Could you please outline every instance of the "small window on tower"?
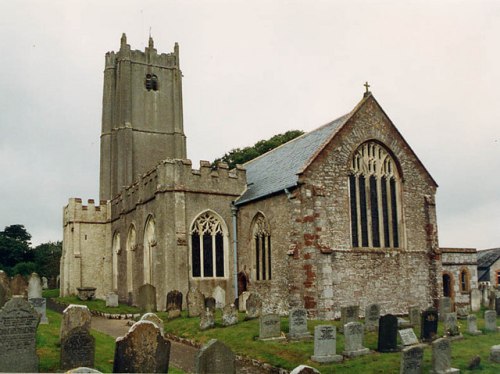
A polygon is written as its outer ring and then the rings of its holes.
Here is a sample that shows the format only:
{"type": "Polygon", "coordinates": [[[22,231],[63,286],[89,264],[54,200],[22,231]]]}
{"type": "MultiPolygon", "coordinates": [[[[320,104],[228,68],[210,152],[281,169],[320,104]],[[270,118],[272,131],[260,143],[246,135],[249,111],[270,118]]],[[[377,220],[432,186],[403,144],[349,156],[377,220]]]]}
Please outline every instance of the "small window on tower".
{"type": "Polygon", "coordinates": [[[148,91],[153,90],[153,91],[157,91],[158,89],[158,79],[156,75],[151,74],[147,74],[146,77],[145,82],[145,86],[148,91]]]}

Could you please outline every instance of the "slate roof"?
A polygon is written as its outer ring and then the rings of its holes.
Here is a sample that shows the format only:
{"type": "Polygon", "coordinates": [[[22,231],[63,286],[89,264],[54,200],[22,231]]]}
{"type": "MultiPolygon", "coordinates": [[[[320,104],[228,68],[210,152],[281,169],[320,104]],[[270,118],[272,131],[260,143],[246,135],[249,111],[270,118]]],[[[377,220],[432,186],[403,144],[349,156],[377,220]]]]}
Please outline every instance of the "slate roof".
{"type": "Polygon", "coordinates": [[[492,248],[494,249],[482,250],[477,252],[478,262],[478,281],[490,281],[490,271],[489,273],[490,268],[500,257],[500,248],[492,248]]]}
{"type": "Polygon", "coordinates": [[[332,137],[335,132],[349,119],[351,112],[319,128],[294,139],[248,162],[243,165],[246,170],[247,182],[247,189],[234,204],[241,205],[249,202],[296,186],[298,182],[298,175],[315,155],[332,137]]]}

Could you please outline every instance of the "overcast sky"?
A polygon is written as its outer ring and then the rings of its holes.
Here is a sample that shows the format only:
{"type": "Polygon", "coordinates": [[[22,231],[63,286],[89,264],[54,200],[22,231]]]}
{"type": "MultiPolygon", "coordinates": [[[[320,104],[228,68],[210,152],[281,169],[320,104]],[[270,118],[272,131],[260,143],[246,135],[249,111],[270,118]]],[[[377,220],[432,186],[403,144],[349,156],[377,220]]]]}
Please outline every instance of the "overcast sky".
{"type": "Polygon", "coordinates": [[[351,110],[362,97],[365,81],[369,82],[374,95],[439,185],[437,196],[438,225],[440,246],[485,248],[500,247],[500,1],[275,1],[123,1],[16,1],[0,2],[0,167],[0,231],[9,224],[23,223],[32,235],[34,244],[62,239],[62,209],[69,197],[98,198],[99,151],[104,53],[118,50],[121,33],[126,32],[131,48],[145,50],[150,29],[158,52],[172,52],[175,41],[179,43],[183,75],[184,127],[187,138],[188,156],[197,167],[199,160],[212,160],[233,148],[246,146],[291,129],[311,130],[351,110]]]}

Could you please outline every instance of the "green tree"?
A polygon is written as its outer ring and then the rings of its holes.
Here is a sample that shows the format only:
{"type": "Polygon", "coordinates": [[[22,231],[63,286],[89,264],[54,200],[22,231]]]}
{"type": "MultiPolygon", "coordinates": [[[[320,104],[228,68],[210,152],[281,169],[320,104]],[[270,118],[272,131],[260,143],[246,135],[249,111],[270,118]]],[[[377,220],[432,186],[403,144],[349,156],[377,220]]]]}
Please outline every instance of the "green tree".
{"type": "Polygon", "coordinates": [[[16,224],[16,225],[7,226],[4,230],[0,232],[0,267],[12,275],[14,275],[13,270],[16,264],[23,262],[31,262],[33,259],[33,254],[30,247],[30,243],[31,235],[28,233],[23,225],[16,224]]]}
{"type": "Polygon", "coordinates": [[[40,276],[44,276],[48,278],[55,278],[59,273],[59,268],[60,260],[62,252],[62,241],[58,241],[54,242],[43,243],[37,246],[33,249],[34,257],[34,262],[36,266],[36,271],[40,276]]]}
{"type": "Polygon", "coordinates": [[[246,147],[242,149],[238,148],[232,149],[221,157],[216,159],[212,164],[215,168],[219,162],[226,162],[232,170],[237,164],[243,164],[287,142],[303,134],[304,132],[300,130],[290,130],[285,133],[276,135],[267,140],[260,140],[252,146],[246,147]]]}

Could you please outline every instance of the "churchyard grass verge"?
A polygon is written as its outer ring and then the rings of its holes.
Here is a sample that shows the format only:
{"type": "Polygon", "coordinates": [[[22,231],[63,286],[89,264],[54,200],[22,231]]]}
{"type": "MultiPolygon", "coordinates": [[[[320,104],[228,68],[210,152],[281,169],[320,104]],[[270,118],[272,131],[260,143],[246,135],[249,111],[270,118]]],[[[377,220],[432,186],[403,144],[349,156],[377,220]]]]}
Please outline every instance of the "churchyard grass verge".
{"type": "MultiPolygon", "coordinates": [[[[207,343],[211,339],[219,339],[232,349],[236,354],[257,359],[275,366],[290,370],[301,364],[315,367],[322,372],[349,373],[361,372],[368,373],[388,373],[399,372],[401,353],[382,353],[374,352],[377,347],[377,332],[365,332],[364,346],[370,349],[372,354],[345,360],[341,363],[329,364],[319,364],[310,360],[314,350],[314,341],[303,342],[282,342],[262,341],[258,340],[259,328],[259,319],[244,321],[245,313],[239,313],[240,324],[228,327],[222,327],[221,311],[217,311],[215,315],[216,328],[203,331],[199,330],[199,318],[189,318],[184,310],[180,318],[168,320],[165,313],[157,313],[165,322],[165,332],[203,344],[207,343]]],[[[478,372],[491,374],[500,372],[499,365],[491,363],[488,358],[491,346],[499,343],[500,333],[484,333],[478,337],[466,333],[466,320],[458,320],[460,329],[463,333],[465,339],[452,341],[452,366],[458,368],[464,373],[468,373],[467,366],[472,357],[478,354],[481,358],[481,365],[478,372]]],[[[315,325],[330,324],[337,326],[337,354],[341,354],[344,348],[344,336],[338,332],[340,321],[331,322],[308,320],[308,330],[313,334],[315,325]]],[[[424,349],[424,373],[431,370],[431,346],[424,349]]],[[[282,317],[281,322],[281,329],[283,333],[288,333],[288,318],[282,317]]],[[[477,313],[479,330],[484,328],[483,311],[477,313]]],[[[439,323],[438,335],[443,335],[443,324],[439,323]]],[[[418,337],[420,331],[414,330],[418,337]]]]}

